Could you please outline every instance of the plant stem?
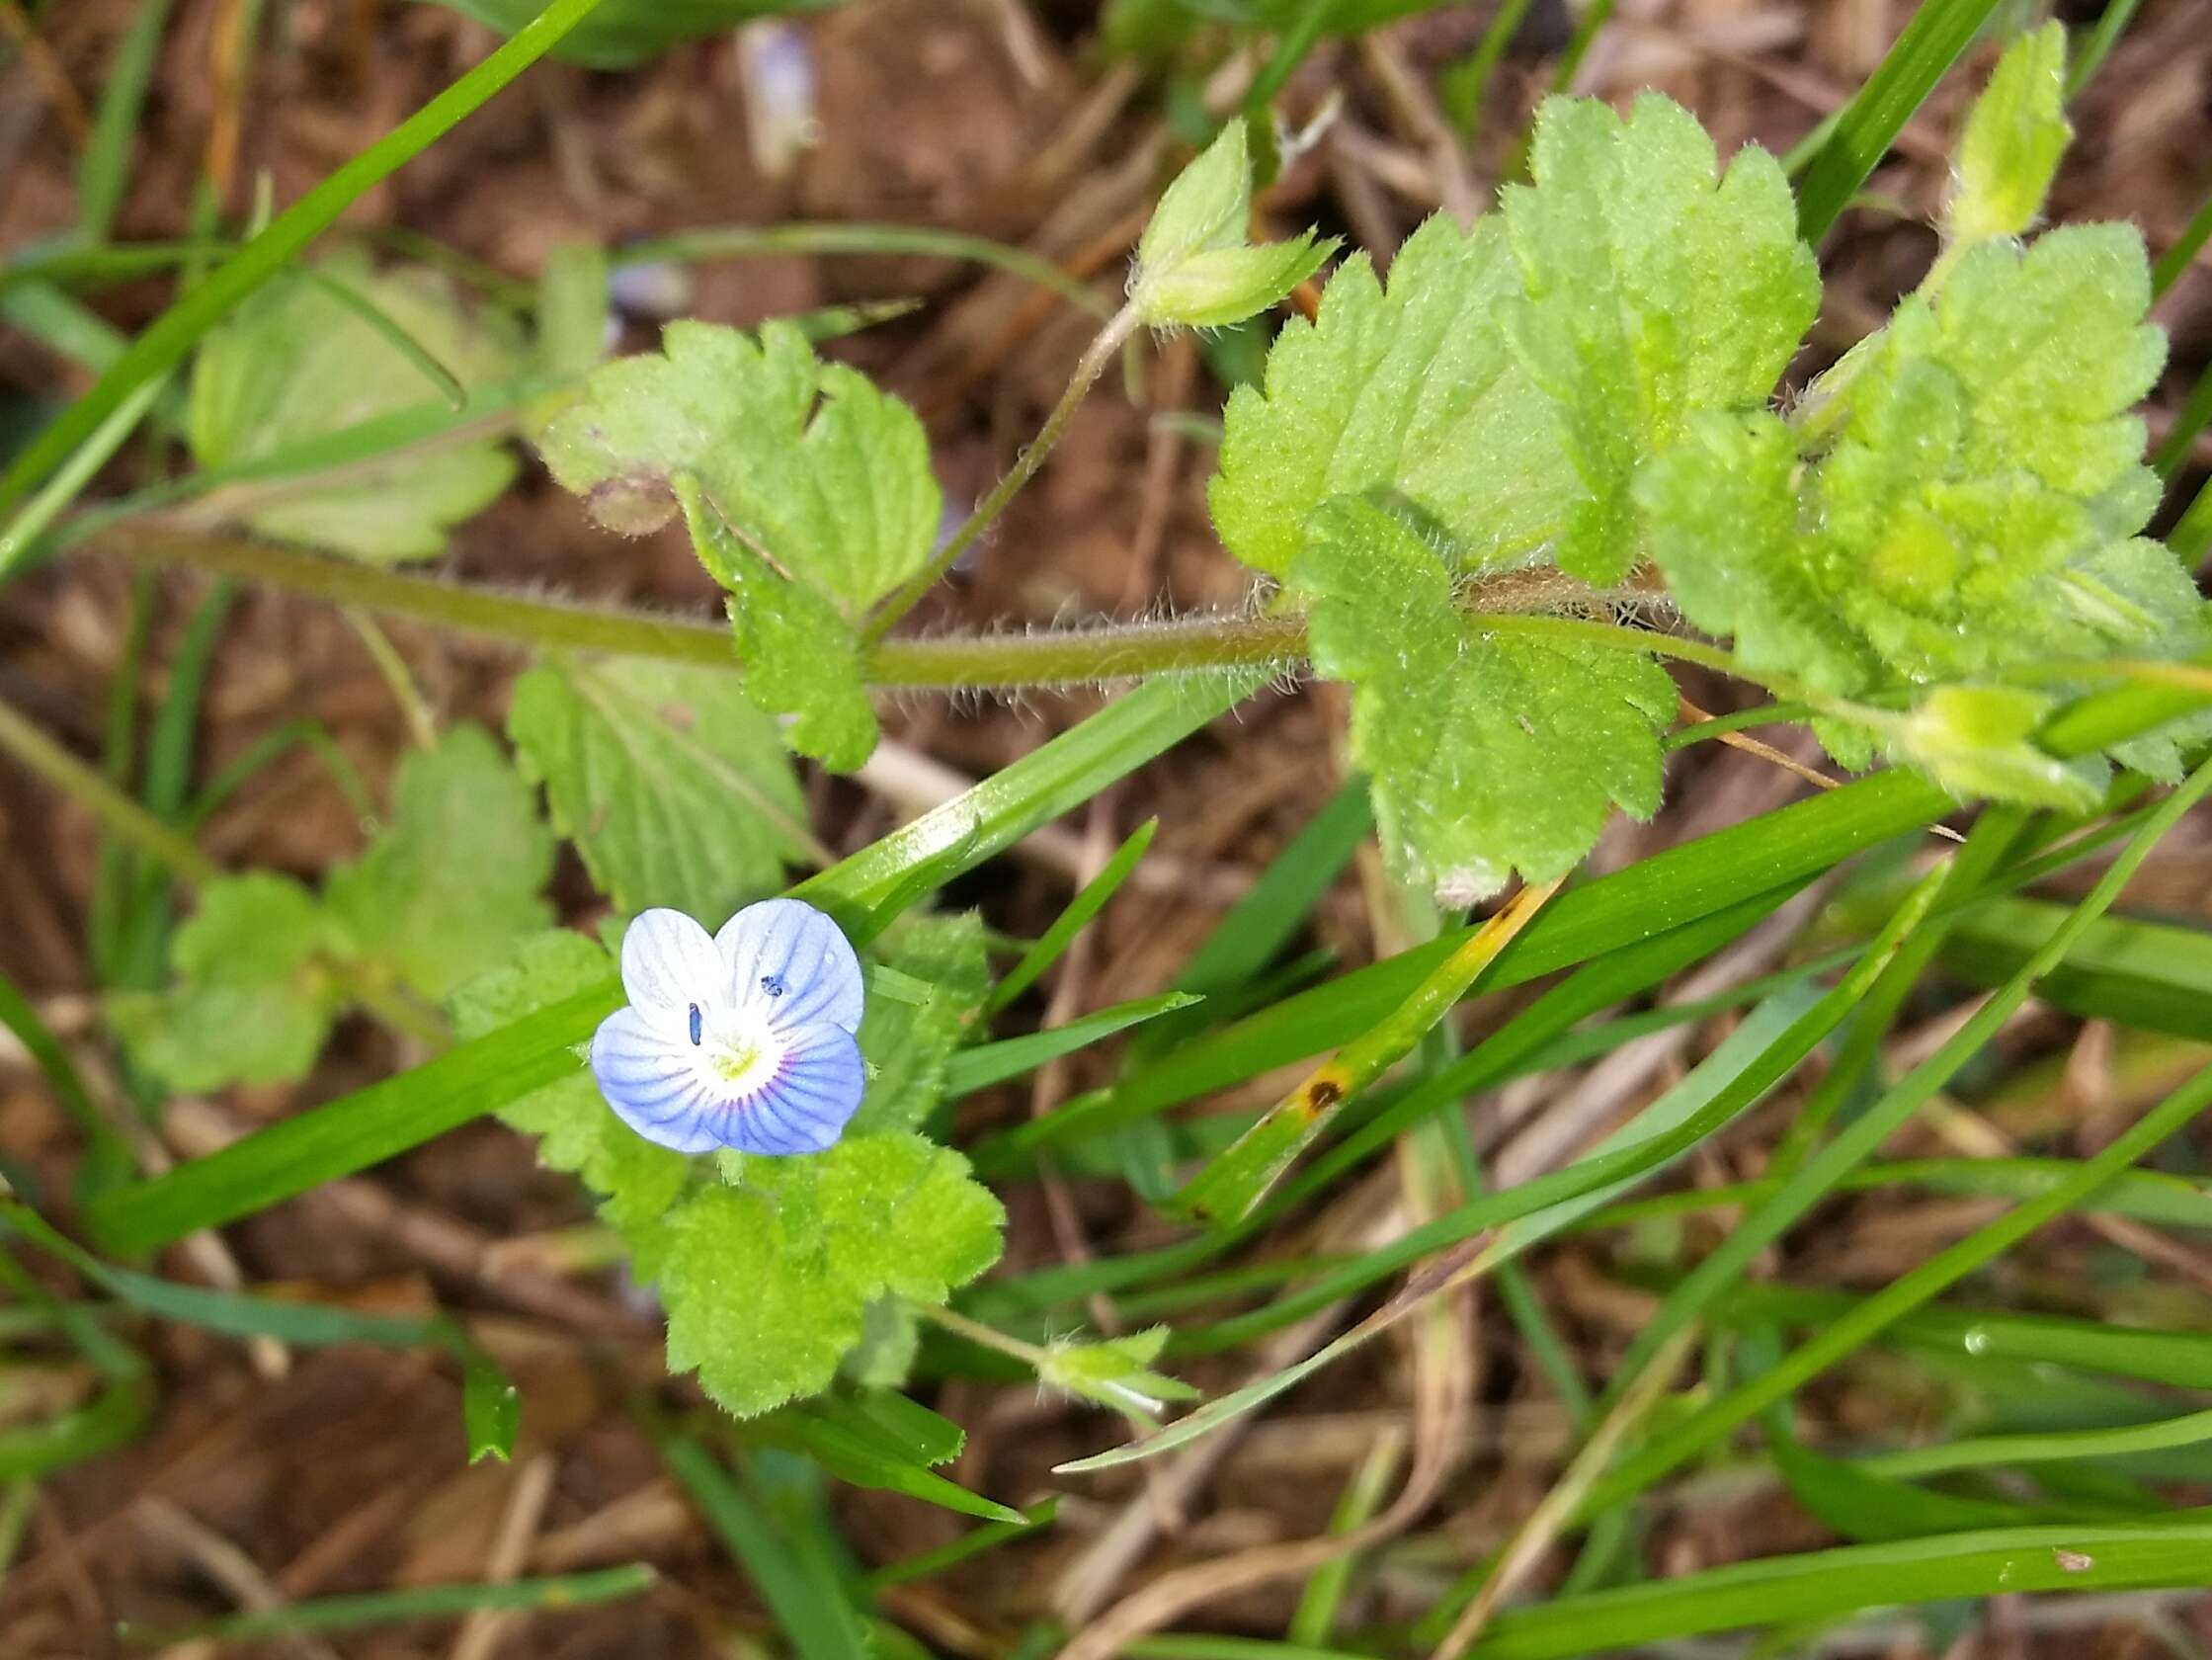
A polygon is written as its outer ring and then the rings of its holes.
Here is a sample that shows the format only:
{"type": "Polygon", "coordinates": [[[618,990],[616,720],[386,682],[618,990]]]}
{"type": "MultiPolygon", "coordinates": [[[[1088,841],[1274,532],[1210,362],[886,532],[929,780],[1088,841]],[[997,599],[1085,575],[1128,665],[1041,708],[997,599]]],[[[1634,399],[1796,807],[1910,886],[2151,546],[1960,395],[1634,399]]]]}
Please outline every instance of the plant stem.
{"type": "Polygon", "coordinates": [[[1046,1364],[1050,1358],[1043,1349],[955,1312],[944,1306],[909,1299],[908,1305],[915,1314],[969,1342],[1021,1361],[1034,1369],[1046,1364]]]}
{"type": "MultiPolygon", "coordinates": [[[[332,559],[245,540],[191,533],[143,520],[105,531],[87,542],[90,549],[148,566],[184,566],[373,612],[499,638],[536,649],[566,649],[651,658],[734,671],[739,668],[730,633],[718,622],[596,608],[332,559]]],[[[864,660],[868,684],[886,689],[1004,689],[1077,684],[1253,666],[1295,667],[1306,655],[1306,622],[1292,611],[1215,615],[1026,633],[976,634],[883,640],[870,646],[864,660]]],[[[1462,603],[1491,630],[1674,656],[1741,676],[1745,672],[1726,651],[1647,629],[1531,614],[1559,606],[1640,598],[1634,589],[1604,595],[1551,573],[1523,571],[1491,576],[1462,592],[1462,603]]]]}
{"type": "Polygon", "coordinates": [[[199,887],[219,878],[222,871],[190,840],[161,822],[92,767],[79,760],[7,704],[0,704],[0,749],[85,806],[116,836],[134,845],[185,883],[199,887]]]}
{"type": "Polygon", "coordinates": [[[1063,394],[1031,442],[1001,480],[927,565],[884,602],[862,632],[863,643],[874,645],[976,541],[1037,471],[1058,443],[1087,393],[1138,325],[1134,311],[1126,305],[1111,317],[1084,352],[1063,394]]]}

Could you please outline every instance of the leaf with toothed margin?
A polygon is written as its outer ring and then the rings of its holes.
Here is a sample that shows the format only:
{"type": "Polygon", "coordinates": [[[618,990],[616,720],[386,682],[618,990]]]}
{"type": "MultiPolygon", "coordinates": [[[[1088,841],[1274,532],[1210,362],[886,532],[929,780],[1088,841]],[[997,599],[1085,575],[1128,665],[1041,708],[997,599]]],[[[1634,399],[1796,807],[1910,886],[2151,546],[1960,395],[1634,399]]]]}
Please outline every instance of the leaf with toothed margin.
{"type": "MultiPolygon", "coordinates": [[[[2194,581],[2167,547],[2134,536],[2158,503],[2157,477],[2142,463],[2144,425],[2131,411],[2164,363],[2164,337],[2144,321],[2151,290],[2141,238],[2129,227],[2067,226],[2022,249],[1997,239],[1967,250],[1937,293],[1916,295],[1810,395],[1795,427],[1768,413],[1701,416],[1679,447],[1647,467],[1638,490],[1653,527],[1653,552],[1686,618],[1724,637],[1752,670],[1783,673],[1818,692],[1847,698],[1903,686],[1996,682],[2024,665],[2124,654],[2169,659],[2202,650],[2207,633],[2194,581]]],[[[2014,780],[2019,799],[2044,800],[2076,787],[2055,776],[2039,784],[2011,738],[1975,768],[1963,765],[1959,733],[1999,727],[1952,717],[1937,711],[1920,733],[1824,720],[1820,734],[1842,761],[1862,768],[1882,742],[1903,757],[1938,758],[1950,782],[1985,791],[2014,780]]],[[[2126,764],[2172,777],[2186,723],[2118,750],[2126,764]]]]}
{"type": "MultiPolygon", "coordinates": [[[[633,1272],[650,1277],[657,1222],[686,1187],[693,1161],[636,1134],[611,1111],[581,1057],[573,1074],[529,1092],[500,1109],[500,1118],[511,1127],[537,1138],[538,1161],[548,1168],[573,1173],[601,1200],[601,1217],[621,1233],[633,1249],[633,1272]]],[[[556,928],[524,940],[509,962],[458,987],[448,1004],[457,1039],[470,1040],[614,979],[616,967],[606,950],[582,933],[556,928]]]]}
{"type": "Polygon", "coordinates": [[[1383,848],[1395,871],[1459,904],[1501,889],[1516,870],[1530,883],[1560,877],[1590,851],[1614,805],[1643,818],[1659,805],[1662,780],[1658,734],[1675,714],[1679,697],[1666,671],[1643,654],[1511,632],[1461,611],[1444,558],[1396,517],[1359,498],[1343,498],[1314,515],[1308,543],[1292,572],[1293,587],[1312,596],[1310,638],[1316,671],[1353,686],[1351,739],[1353,758],[1369,777],[1383,848]]]}
{"type": "Polygon", "coordinates": [[[1314,322],[1295,317],[1284,326],[1270,354],[1263,385],[1237,387],[1226,408],[1220,467],[1209,488],[1209,505],[1223,543],[1245,564],[1278,578],[1286,576],[1303,543],[1307,519],[1324,501],[1342,494],[1383,494],[1452,540],[1468,572],[1525,559],[1561,530],[1574,486],[1541,397],[1497,331],[1496,316],[1519,284],[1499,218],[1487,216],[1468,231],[1440,213],[1424,223],[1398,251],[1386,289],[1365,254],[1353,254],[1332,275],[1314,322]]]}
{"type": "Polygon", "coordinates": [[[1552,98],[1538,111],[1529,162],[1534,184],[1508,188],[1502,208],[1523,286],[1502,310],[1505,333],[1532,381],[1543,391],[1577,487],[1550,554],[1562,570],[1597,584],[1615,582],[1642,556],[1643,536],[1631,489],[1640,466],[1673,446],[1699,411],[1763,407],[1818,309],[1820,283],[1814,256],[1798,237],[1795,205],[1778,161],[1757,146],[1744,149],[1722,172],[1712,140],[1687,110],[1657,94],[1644,94],[1625,121],[1599,100],[1552,98]]]}
{"type": "Polygon", "coordinates": [[[1283,242],[1251,245],[1251,169],[1245,121],[1234,118],[1167,189],[1139,240],[1129,301],[1139,319],[1150,326],[1208,328],[1232,325],[1273,305],[1316,271],[1336,245],[1306,232],[1283,242]]]}
{"type": "Polygon", "coordinates": [[[593,372],[579,400],[544,426],[537,443],[553,475],[612,529],[641,535],[683,514],[702,563],[728,591],[747,696],[768,712],[794,716],[785,736],[793,747],[846,771],[865,760],[877,730],[861,686],[858,627],[868,610],[927,564],[939,533],[942,498],[930,466],[927,438],[911,409],[848,367],[820,362],[797,327],[772,321],[753,334],[713,324],[678,321],[665,330],[662,353],[621,358],[593,372]]]}
{"type": "Polygon", "coordinates": [[[841,1360],[861,1342],[868,1305],[886,1293],[934,1305],[990,1267],[1000,1253],[1004,1213],[996,1199],[970,1177],[966,1159],[909,1132],[849,1135],[825,1153],[799,1158],[745,1157],[724,1162],[735,1183],[698,1192],[672,1211],[658,1285],[669,1317],[668,1358],[672,1370],[696,1370],[708,1395],[736,1416],[751,1417],[829,1386],[841,1360]]]}
{"type": "Polygon", "coordinates": [[[507,727],[526,774],[543,785],[555,826],[575,843],[596,884],[626,914],[665,906],[714,920],[782,886],[785,864],[805,858],[805,801],[775,724],[744,696],[734,675],[703,667],[623,659],[560,659],[531,668],[514,686],[507,727]]]}
{"type": "Polygon", "coordinates": [[[204,1090],[230,1084],[293,1081],[310,1070],[344,1000],[341,981],[330,969],[345,954],[345,936],[311,894],[289,877],[258,872],[211,883],[202,891],[196,912],[173,936],[169,953],[176,983],[161,993],[123,993],[110,999],[107,1012],[137,1063],[180,1090],[204,1090]]]}

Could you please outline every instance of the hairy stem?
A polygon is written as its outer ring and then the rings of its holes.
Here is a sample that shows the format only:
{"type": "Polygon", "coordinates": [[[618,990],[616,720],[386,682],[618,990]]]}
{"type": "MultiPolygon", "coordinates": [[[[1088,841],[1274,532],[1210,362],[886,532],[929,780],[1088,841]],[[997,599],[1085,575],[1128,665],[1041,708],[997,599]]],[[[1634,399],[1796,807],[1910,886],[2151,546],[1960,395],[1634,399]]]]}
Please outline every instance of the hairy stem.
{"type": "MultiPolygon", "coordinates": [[[[722,622],[653,616],[497,590],[328,558],[247,540],[191,533],[143,520],[102,531],[87,545],[137,564],[194,568],[368,611],[515,642],[535,649],[567,649],[651,658],[729,670],[738,668],[729,630],[722,622]]],[[[1022,633],[966,634],[882,640],[869,647],[864,664],[869,685],[886,689],[1007,689],[1092,683],[1160,674],[1266,665],[1296,667],[1307,654],[1306,623],[1294,611],[1227,614],[1022,633]]],[[[1724,651],[1645,629],[1532,615],[1564,606],[1646,601],[1652,596],[1636,587],[1604,595],[1549,571],[1517,571],[1491,576],[1463,590],[1461,602],[1496,629],[1660,653],[1742,673],[1724,651]]]]}
{"type": "Polygon", "coordinates": [[[1031,442],[1001,480],[926,566],[888,598],[863,630],[863,642],[874,644],[950,569],[1042,466],[1092,387],[1138,325],[1134,311],[1126,305],[1109,319],[1086,350],[1062,395],[1031,442]]]}

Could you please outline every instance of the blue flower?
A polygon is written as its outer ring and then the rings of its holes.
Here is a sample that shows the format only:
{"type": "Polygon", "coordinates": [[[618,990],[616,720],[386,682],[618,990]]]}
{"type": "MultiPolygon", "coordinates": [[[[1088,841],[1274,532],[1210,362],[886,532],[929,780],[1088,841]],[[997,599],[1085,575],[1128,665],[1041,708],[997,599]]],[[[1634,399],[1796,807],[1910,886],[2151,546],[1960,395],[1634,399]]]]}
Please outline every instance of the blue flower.
{"type": "Polygon", "coordinates": [[[605,1020],[593,1038],[589,1061],[602,1092],[617,1116],[645,1138],[687,1154],[721,1146],[770,1156],[818,1152],[834,1144],[861,1101],[866,1076],[856,1038],[864,1001],[860,966],[852,947],[829,917],[799,900],[772,899],[740,909],[711,939],[694,918],[671,909],[647,909],[630,923],[621,949],[621,976],[631,1004],[605,1020]]]}

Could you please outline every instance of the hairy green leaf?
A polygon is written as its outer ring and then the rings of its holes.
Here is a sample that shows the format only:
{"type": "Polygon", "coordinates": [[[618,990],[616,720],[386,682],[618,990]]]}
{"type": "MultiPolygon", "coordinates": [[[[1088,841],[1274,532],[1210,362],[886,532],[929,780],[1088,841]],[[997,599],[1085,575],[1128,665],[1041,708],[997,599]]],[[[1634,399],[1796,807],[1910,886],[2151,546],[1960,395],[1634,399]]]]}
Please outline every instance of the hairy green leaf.
{"type": "Polygon", "coordinates": [[[1525,290],[1505,308],[1506,332],[1536,383],[1547,393],[1578,490],[1551,555],[1564,570],[1598,583],[1614,581],[1637,561],[1642,540],[1630,488],[1640,463],[1670,448],[1698,411],[1762,406],[1813,319],[1821,291],[1814,257],[1798,238],[1794,203],[1779,164],[1762,149],[1746,148],[1721,175],[1713,143],[1691,115],[1665,97],[1646,93],[1625,122],[1597,99],[1551,99],[1538,114],[1531,156],[1534,185],[1507,190],[1503,208],[1525,290]]]}
{"type": "Polygon", "coordinates": [[[1984,91],[1971,109],[1957,150],[1946,228],[1952,240],[1963,243],[2024,233],[2041,212],[2053,176],[2073,133],[2065,115],[2067,49],[2064,26],[2055,21],[2019,37],[2007,50],[1984,91]]]}
{"type": "MultiPolygon", "coordinates": [[[[649,1275],[653,1265],[643,1254],[655,1242],[651,1227],[683,1192],[693,1161],[635,1134],[609,1107],[580,1059],[573,1073],[516,1098],[499,1111],[504,1123],[537,1138],[539,1162],[552,1169],[575,1173],[604,1202],[602,1216],[640,1247],[639,1273],[649,1275]]],[[[556,928],[522,941],[510,962],[459,987],[449,1002],[456,1037],[465,1042],[612,980],[615,967],[604,949],[583,934],[556,928]]]]}
{"type": "MultiPolygon", "coordinates": [[[[228,467],[259,460],[289,445],[437,400],[441,390],[385,332],[319,283],[297,278],[271,284],[240,305],[202,345],[193,367],[187,431],[195,457],[204,468],[228,467]]],[[[488,506],[515,476],[515,460],[504,445],[486,441],[422,449],[349,471],[345,478],[254,506],[245,522],[266,535],[383,562],[434,557],[445,549],[449,528],[488,506]]],[[[445,277],[413,267],[375,273],[366,251],[340,248],[314,267],[326,284],[341,285],[386,318],[465,388],[484,387],[520,370],[519,341],[493,312],[472,316],[460,306],[445,277]]]]}
{"type": "Polygon", "coordinates": [[[529,670],[515,687],[507,726],[525,773],[544,785],[554,826],[575,842],[597,885],[625,913],[665,905],[713,922],[781,885],[784,863],[803,856],[805,802],[774,724],[745,698],[735,676],[707,669],[636,659],[561,660],[529,670]]]}
{"type": "Polygon", "coordinates": [[[912,411],[850,368],[818,362],[798,328],[770,322],[754,336],[719,325],[679,321],[665,330],[662,354],[619,359],[593,373],[582,399],[548,423],[538,440],[549,468],[608,527],[635,535],[660,527],[683,508],[702,561],[728,591],[748,694],[769,713],[797,713],[792,745],[842,768],[858,765],[872,744],[875,722],[858,689],[856,623],[864,612],[926,564],[940,528],[941,493],[930,468],[926,436],[912,411]]]}
{"type": "Polygon", "coordinates": [[[700,1192],[672,1213],[659,1284],[669,1319],[669,1364],[673,1370],[696,1370],[707,1393],[735,1415],[752,1417],[828,1386],[843,1356],[860,1340],[866,1305],[885,1292],[934,1304],[992,1265],[999,1253],[1004,1214],[996,1200],[969,1176],[966,1159],[908,1132],[849,1135],[826,1153],[805,1158],[735,1160],[737,1183],[700,1192]]]}
{"type": "Polygon", "coordinates": [[[1372,782],[1378,834],[1395,869],[1459,903],[1496,891],[1516,869],[1529,882],[1556,879],[1588,853],[1613,804],[1642,817],[1658,808],[1662,780],[1657,732],[1673,717],[1679,698],[1668,674],[1646,656],[1508,632],[1458,608],[1444,559],[1396,518],[1361,500],[1329,503],[1314,519],[1312,540],[1293,571],[1294,585],[1315,596],[1309,625],[1316,669],[1354,686],[1351,738],[1353,757],[1372,782]]]}
{"type": "Polygon", "coordinates": [[[551,921],[541,892],[553,870],[554,839],[537,817],[534,793],[483,729],[463,722],[445,731],[434,750],[410,753],[401,762],[393,787],[390,822],[357,863],[333,871],[325,885],[326,902],[360,955],[434,1000],[506,959],[517,941],[551,921]]]}
{"type": "Polygon", "coordinates": [[[1141,321],[1154,326],[1218,327],[1236,323],[1273,305],[1318,269],[1336,243],[1318,241],[1309,231],[1284,242],[1249,245],[1252,180],[1246,123],[1238,118],[1227,123],[1211,144],[1180,174],[1165,193],[1140,238],[1130,290],[1130,302],[1141,321]]]}
{"type": "MultiPolygon", "coordinates": [[[[1909,297],[1890,326],[1843,361],[1808,402],[1795,430],[1768,413],[1702,416],[1687,442],[1650,466],[1639,490],[1653,521],[1653,551],[1685,615],[1704,629],[1730,635],[1747,666],[1783,672],[1818,691],[1850,697],[1887,686],[2000,678],[2008,667],[2058,658],[2179,653],[2201,644],[2200,601],[2186,572],[2164,546],[2132,537],[2157,505],[2156,477],[2142,463],[2144,424],[2128,411],[2156,377],[2166,350],[2161,333],[2143,322],[2150,290],[2140,236],[2125,226],[2081,226],[2055,231],[2024,251],[1990,240],[1963,254],[1938,293],[1909,297]]],[[[2123,750],[2124,760],[2171,776],[2176,734],[2123,750]]],[[[1822,733],[1843,760],[1864,766],[1870,735],[1831,723],[1822,733]]]]}
{"type": "Polygon", "coordinates": [[[198,910],[171,940],[171,963],[178,983],[161,993],[129,993],[111,999],[109,1014],[138,1062],[180,1090],[203,1090],[233,1082],[262,1083],[296,1080],[313,1064],[344,995],[329,962],[343,951],[344,937],[312,895],[294,880],[270,872],[256,872],[215,882],[201,892],[198,910]]]}
{"type": "Polygon", "coordinates": [[[1243,563],[1279,578],[1287,575],[1304,541],[1306,521],[1323,502],[1343,493],[1382,493],[1397,498],[1454,541],[1460,568],[1472,571],[1524,558],[1561,531],[1573,486],[1541,397],[1497,331],[1495,317],[1519,288],[1501,222],[1487,217],[1467,233],[1441,213],[1423,224],[1398,252],[1386,290],[1365,255],[1354,254],[1331,277],[1316,321],[1290,320],[1270,354],[1264,387],[1239,386],[1227,404],[1219,472],[1210,485],[1210,506],[1223,542],[1243,563]]]}

